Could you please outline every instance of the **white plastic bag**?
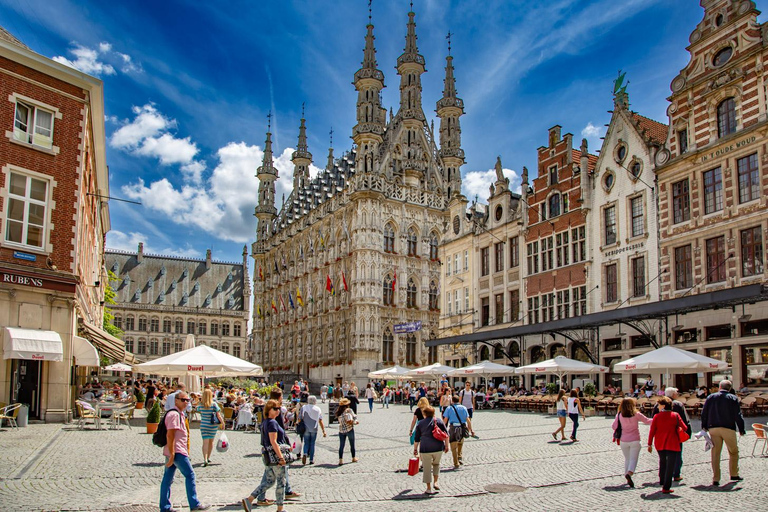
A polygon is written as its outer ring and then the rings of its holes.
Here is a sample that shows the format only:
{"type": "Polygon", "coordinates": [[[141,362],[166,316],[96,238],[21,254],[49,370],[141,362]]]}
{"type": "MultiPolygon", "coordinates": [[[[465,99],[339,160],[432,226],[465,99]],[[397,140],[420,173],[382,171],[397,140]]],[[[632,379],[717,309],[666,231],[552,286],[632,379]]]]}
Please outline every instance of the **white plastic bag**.
{"type": "Polygon", "coordinates": [[[293,450],[292,450],[295,455],[300,456],[302,453],[303,444],[301,440],[298,440],[298,441],[294,443],[293,448],[293,450]]]}
{"type": "Polygon", "coordinates": [[[229,447],[229,441],[227,436],[225,432],[223,432],[219,438],[216,444],[216,450],[219,452],[223,452],[221,453],[228,451],[229,447]]]}

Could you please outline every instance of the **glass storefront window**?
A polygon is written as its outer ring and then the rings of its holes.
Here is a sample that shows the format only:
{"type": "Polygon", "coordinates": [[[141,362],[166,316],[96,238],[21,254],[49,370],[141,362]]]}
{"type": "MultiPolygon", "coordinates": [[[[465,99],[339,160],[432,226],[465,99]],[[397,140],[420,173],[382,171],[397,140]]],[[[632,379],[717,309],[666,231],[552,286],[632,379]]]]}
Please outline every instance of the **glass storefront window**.
{"type": "Polygon", "coordinates": [[[743,369],[744,381],[748,387],[757,386],[768,386],[768,344],[743,346],[743,369]]]}

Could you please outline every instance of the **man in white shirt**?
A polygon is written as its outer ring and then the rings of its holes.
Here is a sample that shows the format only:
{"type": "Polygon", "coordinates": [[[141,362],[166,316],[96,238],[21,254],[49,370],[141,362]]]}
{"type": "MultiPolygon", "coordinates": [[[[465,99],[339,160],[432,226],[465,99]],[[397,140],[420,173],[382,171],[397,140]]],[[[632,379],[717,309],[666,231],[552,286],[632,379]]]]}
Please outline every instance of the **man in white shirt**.
{"type": "MultiPolygon", "coordinates": [[[[176,407],[175,400],[176,395],[180,392],[185,392],[185,385],[179,381],[176,386],[176,390],[172,393],[167,396],[164,407],[165,411],[168,411],[176,407]]],[[[186,401],[186,408],[185,412],[190,413],[192,408],[191,401],[186,401]]]]}
{"type": "Polygon", "coordinates": [[[473,416],[473,411],[475,407],[475,401],[476,393],[471,388],[471,384],[468,380],[465,383],[465,388],[460,391],[459,396],[461,400],[461,404],[467,409],[470,420],[473,416]]]}

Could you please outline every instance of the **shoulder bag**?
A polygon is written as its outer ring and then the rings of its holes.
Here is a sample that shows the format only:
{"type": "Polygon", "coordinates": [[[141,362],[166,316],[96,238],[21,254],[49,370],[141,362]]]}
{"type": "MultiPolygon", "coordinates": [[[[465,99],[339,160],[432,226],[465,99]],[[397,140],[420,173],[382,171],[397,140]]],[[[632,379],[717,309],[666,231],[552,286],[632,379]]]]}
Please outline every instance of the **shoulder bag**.
{"type": "Polygon", "coordinates": [[[451,405],[452,409],[453,408],[458,420],[460,421],[461,433],[461,438],[465,439],[470,437],[470,431],[466,422],[461,422],[458,410],[455,405],[451,405]]]}
{"type": "Polygon", "coordinates": [[[449,436],[444,430],[440,428],[436,421],[433,419],[432,437],[436,440],[440,442],[447,440],[449,436]]]}
{"type": "Polygon", "coordinates": [[[621,422],[619,418],[620,413],[618,413],[616,417],[618,424],[617,428],[614,430],[613,435],[613,442],[620,446],[620,442],[622,434],[622,427],[621,422]]]}

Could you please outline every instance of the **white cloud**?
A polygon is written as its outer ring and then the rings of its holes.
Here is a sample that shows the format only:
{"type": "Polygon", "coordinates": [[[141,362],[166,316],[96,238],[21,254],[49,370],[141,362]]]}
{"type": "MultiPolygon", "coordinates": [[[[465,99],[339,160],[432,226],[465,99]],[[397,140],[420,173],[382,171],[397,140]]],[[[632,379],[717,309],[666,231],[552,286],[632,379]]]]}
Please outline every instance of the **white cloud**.
{"type": "MultiPolygon", "coordinates": [[[[495,169],[490,169],[486,171],[472,171],[465,173],[462,179],[462,184],[463,194],[471,201],[477,196],[479,202],[485,203],[490,193],[490,185],[494,184],[497,180],[495,169]]],[[[510,184],[509,185],[511,190],[516,193],[520,193],[520,178],[514,170],[503,168],[502,170],[505,177],[509,178],[510,184]]]]}
{"type": "Polygon", "coordinates": [[[202,258],[202,253],[186,244],[184,248],[173,247],[159,248],[155,248],[146,241],[150,238],[142,232],[134,232],[126,233],[112,229],[107,235],[106,245],[108,249],[130,252],[137,252],[139,242],[144,244],[143,249],[144,253],[164,255],[170,255],[179,257],[198,258],[202,258]]]}
{"type": "MultiPolygon", "coordinates": [[[[74,61],[62,56],[54,56],[52,60],[76,69],[85,73],[97,76],[104,75],[114,75],[116,72],[113,66],[99,60],[99,56],[101,51],[85,47],[77,43],[73,43],[73,47],[68,51],[75,57],[74,61]]],[[[105,45],[110,46],[105,43],[100,43],[100,48],[105,45]]]]}
{"type": "Polygon", "coordinates": [[[582,137],[586,138],[590,138],[594,139],[603,136],[604,127],[595,126],[590,121],[581,132],[582,137]]]}
{"type": "Polygon", "coordinates": [[[168,132],[177,126],[176,121],[165,116],[150,103],[140,107],[134,106],[132,110],[135,115],[134,119],[116,130],[110,139],[110,146],[141,156],[157,158],[161,165],[181,165],[181,169],[185,177],[193,183],[200,183],[205,164],[194,159],[199,150],[190,137],[179,138],[168,132]]]}

